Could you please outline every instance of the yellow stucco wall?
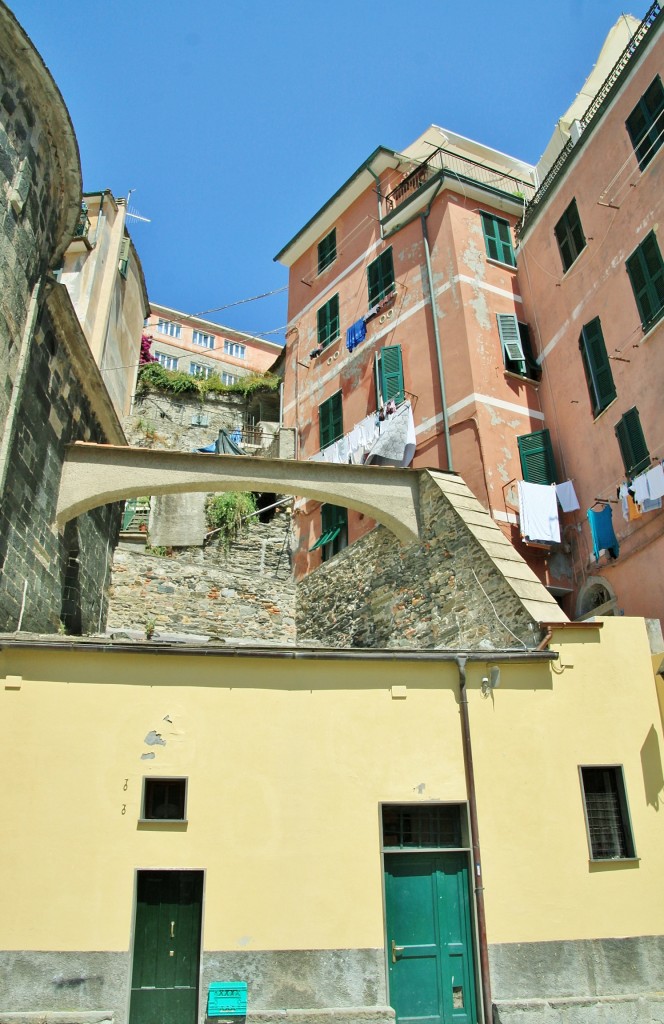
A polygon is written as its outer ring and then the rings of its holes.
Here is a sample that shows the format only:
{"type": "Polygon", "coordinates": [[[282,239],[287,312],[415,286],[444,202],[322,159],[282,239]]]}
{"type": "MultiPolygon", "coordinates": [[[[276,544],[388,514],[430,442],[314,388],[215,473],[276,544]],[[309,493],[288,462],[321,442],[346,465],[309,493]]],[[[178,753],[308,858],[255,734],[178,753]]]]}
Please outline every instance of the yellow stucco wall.
{"type": "MultiPolygon", "coordinates": [[[[0,861],[5,897],[0,923],[1,949],[125,950],[130,942],[136,868],[205,868],[204,947],[208,949],[284,949],[377,947],[384,943],[379,812],[380,801],[466,800],[455,663],[299,660],[14,650],[0,652],[0,755],[5,781],[0,801],[4,832],[0,861]],[[143,775],[185,775],[189,778],[188,825],[138,825],[143,775]],[[161,734],[166,746],[144,743],[152,729],[161,734]],[[390,687],[406,684],[406,698],[394,698],[390,687]]],[[[487,666],[469,663],[468,678],[490,942],[648,934],[661,931],[658,892],[664,872],[661,816],[656,806],[661,791],[661,727],[643,621],[608,619],[602,631],[565,629],[559,664],[502,665],[500,686],[490,698],[482,698],[479,685],[487,666]],[[623,763],[639,864],[590,871],[577,764],[623,763]]]]}

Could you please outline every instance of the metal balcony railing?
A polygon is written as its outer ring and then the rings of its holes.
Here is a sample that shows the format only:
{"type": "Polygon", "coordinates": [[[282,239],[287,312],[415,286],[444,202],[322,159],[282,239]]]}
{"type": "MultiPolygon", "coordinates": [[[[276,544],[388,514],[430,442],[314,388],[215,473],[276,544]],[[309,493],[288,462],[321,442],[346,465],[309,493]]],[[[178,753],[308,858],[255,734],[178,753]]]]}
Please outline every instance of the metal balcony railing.
{"type": "Polygon", "coordinates": [[[78,221],[74,231],[74,238],[87,238],[91,224],[88,214],[88,209],[86,204],[82,203],[78,221]]]}
{"type": "MultiPolygon", "coordinates": [[[[622,75],[629,66],[631,60],[646,36],[662,15],[662,5],[658,2],[654,2],[599,90],[589,105],[578,124],[581,134],[587,128],[595,117],[600,113],[622,75]]],[[[521,232],[523,231],[549,192],[556,179],[561,172],[572,151],[578,143],[578,137],[576,143],[570,138],[545,176],[535,194],[526,207],[521,232]]]]}
{"type": "Polygon", "coordinates": [[[385,198],[386,209],[388,214],[435,177],[443,173],[448,176],[464,182],[474,182],[520,200],[527,201],[535,194],[535,186],[530,182],[509,174],[498,169],[451,152],[442,147],[435,151],[404,178],[385,198]]]}

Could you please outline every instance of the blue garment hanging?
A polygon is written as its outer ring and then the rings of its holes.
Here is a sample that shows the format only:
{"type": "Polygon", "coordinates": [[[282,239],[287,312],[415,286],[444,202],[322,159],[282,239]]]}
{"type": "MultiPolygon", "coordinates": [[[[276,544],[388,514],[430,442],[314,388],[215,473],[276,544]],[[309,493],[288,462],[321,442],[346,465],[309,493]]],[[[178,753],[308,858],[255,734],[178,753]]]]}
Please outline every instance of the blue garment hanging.
{"type": "Polygon", "coordinates": [[[366,336],[366,324],[364,319],[360,319],[349,327],[346,332],[346,343],[347,349],[351,352],[363,341],[366,336]]]}
{"type": "Polygon", "coordinates": [[[587,517],[589,521],[593,544],[593,551],[596,561],[600,558],[600,550],[606,549],[613,558],[617,558],[619,554],[619,544],[612,523],[612,511],[610,505],[606,503],[601,510],[587,509],[587,517]]]}

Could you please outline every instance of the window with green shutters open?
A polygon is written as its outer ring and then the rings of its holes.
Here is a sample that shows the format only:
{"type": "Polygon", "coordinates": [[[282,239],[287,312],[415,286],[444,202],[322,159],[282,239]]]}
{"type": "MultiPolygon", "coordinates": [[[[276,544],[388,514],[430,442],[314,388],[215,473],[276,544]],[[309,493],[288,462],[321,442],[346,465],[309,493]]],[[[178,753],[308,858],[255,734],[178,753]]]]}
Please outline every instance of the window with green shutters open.
{"type": "Polygon", "coordinates": [[[481,212],[481,216],[487,256],[492,259],[515,267],[516,261],[512,245],[511,230],[509,222],[492,214],[481,212]]]}
{"type": "Polygon", "coordinates": [[[631,476],[637,475],[649,467],[651,460],[641,425],[638,409],[634,407],[626,412],[615,427],[615,432],[621,451],[625,472],[631,476]]]}
{"type": "Polygon", "coordinates": [[[336,228],[334,228],[318,243],[318,274],[320,274],[335,261],[337,256],[336,235],[336,228]]]}
{"type": "Polygon", "coordinates": [[[651,232],[625,262],[644,332],[648,330],[664,315],[664,264],[655,233],[651,232]]]}
{"type": "Polygon", "coordinates": [[[643,171],[653,158],[664,141],[664,90],[659,74],[640,99],[625,123],[638,160],[640,170],[643,171]]]}
{"type": "Polygon", "coordinates": [[[547,485],[557,482],[557,476],[549,430],[546,429],[517,437],[523,480],[531,483],[547,485]]]}
{"type": "Polygon", "coordinates": [[[338,338],[340,331],[339,306],[339,295],[337,293],[317,311],[317,334],[318,344],[322,349],[338,338]]]}
{"type": "Polygon", "coordinates": [[[591,401],[594,418],[598,416],[616,397],[616,390],[613,379],[612,372],[604,340],[599,316],[582,327],[579,343],[591,401]]]}
{"type": "Polygon", "coordinates": [[[368,291],[368,301],[370,309],[384,298],[393,292],[395,284],[392,247],[390,247],[367,267],[368,291]]]}
{"type": "Polygon", "coordinates": [[[378,362],[380,387],[381,394],[376,404],[385,403],[393,399],[397,405],[405,400],[402,354],[400,345],[384,346],[380,353],[378,362]]]}
{"type": "Polygon", "coordinates": [[[319,406],[319,421],[320,449],[324,448],[343,436],[342,394],[340,390],[319,406]]]}
{"type": "Polygon", "coordinates": [[[563,266],[565,272],[569,269],[586,246],[586,241],[575,199],[573,199],[554,228],[555,235],[557,240],[563,266]]]}
{"type": "Polygon", "coordinates": [[[518,321],[515,314],[496,314],[497,322],[505,368],[509,372],[535,380],[540,380],[540,369],[533,356],[528,326],[518,321]]]}

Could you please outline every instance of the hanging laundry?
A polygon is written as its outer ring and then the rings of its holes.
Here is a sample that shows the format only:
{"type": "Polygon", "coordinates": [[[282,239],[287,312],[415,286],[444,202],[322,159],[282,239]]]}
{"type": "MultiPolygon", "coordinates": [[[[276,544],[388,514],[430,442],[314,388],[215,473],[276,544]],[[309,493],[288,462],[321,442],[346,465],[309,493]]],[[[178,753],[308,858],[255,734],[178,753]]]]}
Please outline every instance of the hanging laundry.
{"type": "Polygon", "coordinates": [[[646,474],[650,498],[653,499],[661,499],[664,495],[664,467],[661,463],[651,469],[646,474]]]}
{"type": "Polygon", "coordinates": [[[350,353],[363,341],[366,336],[366,324],[364,319],[360,319],[346,329],[346,347],[350,353]]]}
{"type": "Polygon", "coordinates": [[[523,538],[534,543],[560,543],[560,529],[555,487],[547,485],[534,484],[524,481],[518,481],[517,486],[519,505],[520,532],[523,538]]]}
{"type": "Polygon", "coordinates": [[[570,480],[555,485],[557,498],[563,512],[571,512],[579,509],[580,507],[572,481],[570,480]]]}
{"type": "Polygon", "coordinates": [[[587,516],[590,526],[593,545],[593,552],[596,560],[599,560],[601,550],[607,550],[611,557],[617,558],[619,553],[619,543],[615,534],[612,522],[612,511],[610,505],[606,504],[599,510],[587,509],[587,516]]]}
{"type": "Polygon", "coordinates": [[[630,517],[629,512],[629,507],[630,497],[628,493],[627,483],[622,483],[618,489],[617,496],[621,503],[621,508],[624,521],[628,521],[630,517]]]}
{"type": "Polygon", "coordinates": [[[635,501],[640,504],[647,500],[650,496],[647,475],[645,472],[637,476],[632,482],[632,488],[634,492],[635,501]]]}

